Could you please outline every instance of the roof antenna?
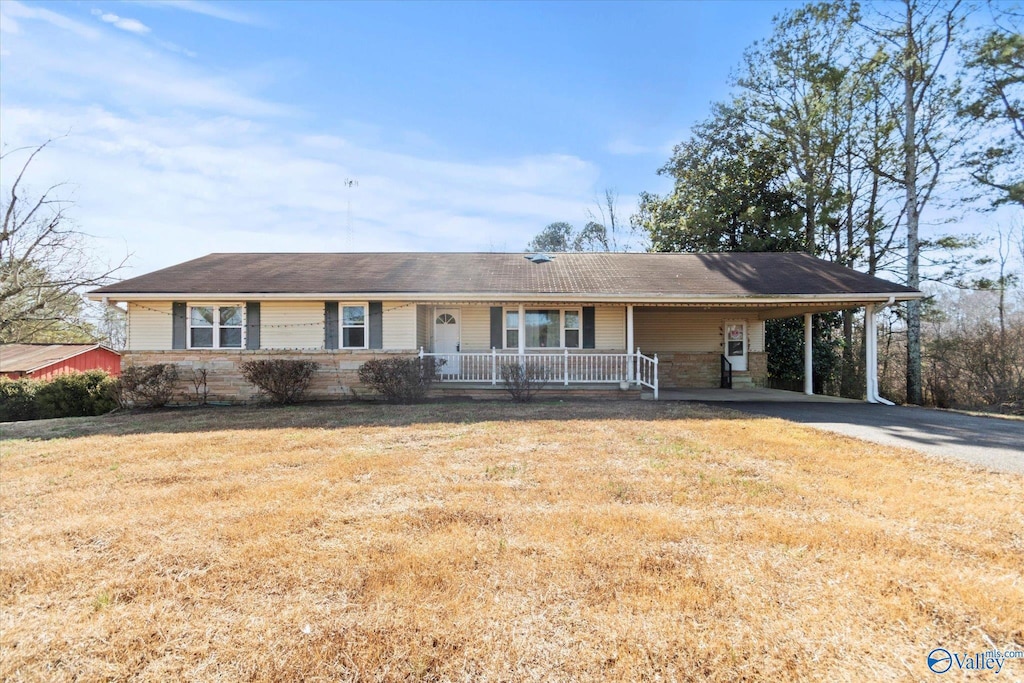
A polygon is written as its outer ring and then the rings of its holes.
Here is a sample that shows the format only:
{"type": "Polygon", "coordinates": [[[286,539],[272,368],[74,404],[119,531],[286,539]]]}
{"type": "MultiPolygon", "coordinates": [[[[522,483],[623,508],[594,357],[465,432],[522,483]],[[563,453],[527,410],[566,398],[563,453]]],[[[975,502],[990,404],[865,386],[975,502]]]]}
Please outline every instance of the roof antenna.
{"type": "Polygon", "coordinates": [[[357,187],[359,184],[357,180],[347,178],[343,181],[343,185],[348,189],[347,196],[347,211],[346,234],[346,251],[352,252],[352,212],[351,191],[353,187],[357,187]]]}

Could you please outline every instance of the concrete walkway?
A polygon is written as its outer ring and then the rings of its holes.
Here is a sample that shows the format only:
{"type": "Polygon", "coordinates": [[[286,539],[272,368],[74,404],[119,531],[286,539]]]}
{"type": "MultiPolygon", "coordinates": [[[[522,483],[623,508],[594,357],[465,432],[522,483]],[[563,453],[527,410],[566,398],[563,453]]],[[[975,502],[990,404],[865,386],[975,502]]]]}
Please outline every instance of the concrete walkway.
{"type": "MultiPolygon", "coordinates": [[[[841,400],[816,402],[762,399],[729,401],[729,408],[753,414],[771,416],[881,444],[909,448],[931,455],[962,460],[996,471],[1024,473],[1024,420],[983,417],[917,407],[875,405],[841,400]]],[[[708,399],[683,399],[713,401],[708,399]]]]}

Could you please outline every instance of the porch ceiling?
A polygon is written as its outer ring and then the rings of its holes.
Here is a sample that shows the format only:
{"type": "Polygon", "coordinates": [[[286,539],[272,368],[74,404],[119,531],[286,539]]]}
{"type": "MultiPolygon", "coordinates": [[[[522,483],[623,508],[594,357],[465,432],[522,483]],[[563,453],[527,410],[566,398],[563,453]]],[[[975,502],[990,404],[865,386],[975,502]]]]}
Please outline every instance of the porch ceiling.
{"type": "Polygon", "coordinates": [[[569,299],[558,301],[503,300],[499,301],[456,301],[439,299],[433,300],[415,301],[421,305],[447,307],[470,306],[497,306],[514,307],[523,304],[531,308],[546,307],[558,307],[601,306],[624,308],[628,305],[633,305],[636,310],[667,309],[706,312],[748,313],[763,319],[794,316],[806,313],[828,312],[862,308],[868,305],[876,304],[880,301],[825,301],[783,305],[776,303],[661,303],[639,302],[632,304],[616,302],[582,301],[578,299],[569,299]]]}
{"type": "Polygon", "coordinates": [[[780,306],[776,303],[750,304],[668,304],[651,306],[647,304],[638,305],[636,310],[668,309],[713,313],[718,312],[727,312],[731,314],[743,314],[749,317],[764,320],[793,317],[802,315],[806,313],[822,313],[862,308],[879,302],[861,302],[841,301],[837,302],[821,301],[780,306]]]}

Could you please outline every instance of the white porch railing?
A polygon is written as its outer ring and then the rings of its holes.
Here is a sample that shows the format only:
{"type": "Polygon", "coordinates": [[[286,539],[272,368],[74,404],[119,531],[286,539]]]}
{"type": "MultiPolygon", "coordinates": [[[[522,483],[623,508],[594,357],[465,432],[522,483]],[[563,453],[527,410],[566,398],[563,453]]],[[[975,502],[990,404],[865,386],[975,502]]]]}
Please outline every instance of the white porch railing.
{"type": "Polygon", "coordinates": [[[652,389],[654,401],[659,399],[659,393],[658,366],[659,364],[657,354],[652,357],[648,357],[641,354],[639,348],[635,354],[636,372],[635,381],[640,386],[645,386],[652,389]]]}
{"type": "Polygon", "coordinates": [[[432,358],[442,362],[437,369],[436,376],[442,382],[485,383],[496,385],[501,381],[501,366],[510,363],[523,363],[542,370],[549,383],[560,383],[565,386],[572,384],[626,384],[651,388],[654,393],[654,399],[658,399],[658,356],[646,357],[637,349],[636,353],[570,353],[567,348],[560,352],[529,352],[522,354],[512,351],[493,349],[489,352],[475,353],[427,353],[421,347],[419,355],[421,359],[432,358]]]}

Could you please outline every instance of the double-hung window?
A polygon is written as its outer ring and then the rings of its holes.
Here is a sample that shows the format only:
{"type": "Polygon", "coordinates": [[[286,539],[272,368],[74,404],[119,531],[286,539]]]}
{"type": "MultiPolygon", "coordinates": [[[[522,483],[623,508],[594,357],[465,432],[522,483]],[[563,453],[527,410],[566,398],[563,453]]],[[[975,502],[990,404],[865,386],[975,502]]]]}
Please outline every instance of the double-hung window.
{"type": "Polygon", "coordinates": [[[505,344],[506,348],[518,348],[519,324],[519,315],[518,311],[505,311],[505,344]]]}
{"type": "Polygon", "coordinates": [[[189,309],[189,348],[238,349],[243,348],[244,307],[239,305],[226,306],[194,305],[189,309]]]}
{"type": "MultiPolygon", "coordinates": [[[[525,348],[580,348],[581,334],[581,309],[525,309],[525,348]]],[[[517,348],[519,340],[519,311],[505,311],[505,338],[506,348],[517,348]]]]}
{"type": "Polygon", "coordinates": [[[367,306],[363,304],[342,304],[340,306],[340,348],[362,349],[367,348],[367,306]]]}
{"type": "Polygon", "coordinates": [[[563,346],[567,348],[580,348],[581,334],[581,318],[580,311],[576,309],[563,310],[563,339],[564,337],[563,346]]]}

